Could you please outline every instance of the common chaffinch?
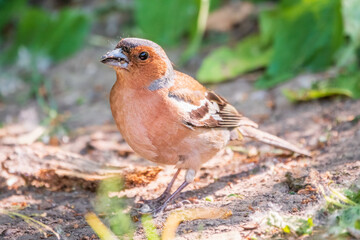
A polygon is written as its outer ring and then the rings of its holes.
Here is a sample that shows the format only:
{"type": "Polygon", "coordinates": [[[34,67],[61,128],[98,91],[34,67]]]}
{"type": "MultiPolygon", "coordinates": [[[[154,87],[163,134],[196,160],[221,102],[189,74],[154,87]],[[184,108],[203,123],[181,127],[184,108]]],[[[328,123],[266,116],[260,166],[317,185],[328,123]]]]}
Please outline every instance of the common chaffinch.
{"type": "Polygon", "coordinates": [[[193,182],[196,173],[202,164],[210,159],[230,142],[247,137],[303,155],[310,156],[309,152],[273,135],[259,130],[257,124],[240,114],[226,99],[207,89],[193,78],[181,72],[174,70],[171,62],[162,48],[152,41],[136,38],[124,38],[116,45],[115,49],[102,56],[101,62],[111,66],[116,72],[117,79],[111,90],[110,97],[110,104],[113,117],[121,134],[134,151],[144,158],[159,164],[175,165],[178,170],[163,194],[155,202],[163,201],[161,205],[150,211],[156,214],[162,211],[189,183],[193,182]],[[170,194],[171,188],[181,169],[186,170],[185,180],[182,184],[174,193],[170,194]]]}

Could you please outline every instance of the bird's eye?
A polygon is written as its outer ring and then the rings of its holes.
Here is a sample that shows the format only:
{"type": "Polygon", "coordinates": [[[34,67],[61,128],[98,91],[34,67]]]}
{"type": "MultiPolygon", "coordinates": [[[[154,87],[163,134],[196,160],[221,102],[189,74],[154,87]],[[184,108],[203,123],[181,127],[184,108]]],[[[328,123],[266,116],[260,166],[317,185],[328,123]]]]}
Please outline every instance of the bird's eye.
{"type": "Polygon", "coordinates": [[[144,60],[148,59],[149,55],[147,52],[141,52],[139,55],[139,59],[144,60]]]}

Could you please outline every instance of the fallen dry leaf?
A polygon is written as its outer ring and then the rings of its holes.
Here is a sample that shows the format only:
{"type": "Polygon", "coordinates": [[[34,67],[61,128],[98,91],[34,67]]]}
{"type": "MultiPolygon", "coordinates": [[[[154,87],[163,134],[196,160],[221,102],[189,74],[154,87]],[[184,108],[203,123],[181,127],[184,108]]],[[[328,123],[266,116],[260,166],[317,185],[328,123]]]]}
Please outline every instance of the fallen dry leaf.
{"type": "Polygon", "coordinates": [[[208,207],[210,208],[204,207],[206,208],[196,208],[176,211],[170,214],[165,223],[164,228],[162,235],[162,240],[170,240],[175,238],[176,230],[180,223],[184,221],[191,221],[199,219],[216,219],[220,218],[224,219],[230,217],[232,214],[231,210],[224,208],[216,208],[208,207]]]}

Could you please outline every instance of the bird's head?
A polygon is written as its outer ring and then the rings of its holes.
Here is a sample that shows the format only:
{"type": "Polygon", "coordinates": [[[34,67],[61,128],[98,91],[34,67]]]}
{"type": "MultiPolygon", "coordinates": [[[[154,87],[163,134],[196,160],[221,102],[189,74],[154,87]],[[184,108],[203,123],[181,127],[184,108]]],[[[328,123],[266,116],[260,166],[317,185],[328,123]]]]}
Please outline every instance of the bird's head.
{"type": "Polygon", "coordinates": [[[127,86],[136,88],[140,87],[144,88],[145,87],[151,88],[151,83],[157,80],[173,78],[173,68],[171,63],[163,49],[160,46],[153,42],[148,40],[136,38],[123,38],[116,46],[114,50],[108,52],[101,57],[101,62],[114,68],[117,74],[118,79],[127,86]]]}

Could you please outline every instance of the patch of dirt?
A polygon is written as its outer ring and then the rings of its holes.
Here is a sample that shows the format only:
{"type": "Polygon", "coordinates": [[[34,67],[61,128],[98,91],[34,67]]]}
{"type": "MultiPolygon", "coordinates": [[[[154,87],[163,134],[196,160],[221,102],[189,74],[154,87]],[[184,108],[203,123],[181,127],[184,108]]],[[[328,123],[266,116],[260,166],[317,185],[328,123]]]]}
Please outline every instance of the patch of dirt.
{"type": "MultiPolygon", "coordinates": [[[[181,223],[176,233],[178,239],[244,239],[253,237],[262,238],[276,236],[279,231],[266,225],[270,211],[293,216],[314,216],[315,225],[323,220],[315,212],[325,204],[317,186],[332,183],[348,188],[359,177],[360,159],[360,122],[356,117],[360,115],[360,101],[337,98],[292,105],[281,95],[282,87],[296,88],[309,78],[293,81],[270,91],[254,90],[251,81],[240,79],[213,87],[216,91],[225,97],[247,116],[260,123],[260,128],[295,143],[299,143],[311,150],[314,158],[296,157],[262,144],[248,142],[242,147],[227,148],[215,158],[205,164],[198,173],[194,183],[187,187],[176,202],[169,207],[165,213],[154,220],[156,226],[161,232],[166,219],[174,209],[187,209],[197,207],[222,207],[231,210],[233,215],[226,219],[202,219],[181,223]]],[[[64,239],[99,239],[86,222],[83,215],[94,210],[95,189],[99,180],[111,174],[123,174],[126,180],[124,190],[115,194],[114,197],[127,197],[127,205],[133,205],[142,198],[147,199],[156,198],[162,193],[175,172],[173,167],[160,168],[134,154],[124,141],[113,124],[107,98],[114,76],[108,68],[96,64],[88,59],[101,55],[106,49],[92,49],[53,69],[52,75],[61,111],[66,111],[69,116],[70,138],[51,142],[54,146],[31,142],[33,138],[26,138],[26,144],[17,142],[23,135],[36,129],[36,121],[20,131],[6,127],[0,133],[0,208],[20,208],[19,213],[29,216],[51,227],[64,239]],[[82,69],[89,69],[85,78],[82,69]],[[80,96],[83,104],[76,104],[80,96]]],[[[0,239],[39,239],[45,236],[19,218],[0,215],[0,239]]],[[[23,126],[27,119],[21,116],[26,112],[36,115],[32,102],[15,111],[15,104],[9,105],[9,109],[0,109],[2,119],[11,119],[23,126]]],[[[136,222],[135,239],[145,239],[141,223],[136,222]]],[[[174,189],[180,185],[184,177],[182,172],[175,184],[174,189]]],[[[54,235],[47,234],[48,239],[57,239],[54,235]]]]}
{"type": "MultiPolygon", "coordinates": [[[[10,190],[2,189],[0,197],[0,206],[9,208],[17,205],[20,203],[26,203],[27,205],[20,213],[34,218],[51,227],[64,239],[98,239],[92,230],[87,224],[84,218],[84,214],[92,210],[91,202],[95,195],[93,192],[82,190],[67,192],[62,191],[56,192],[43,188],[23,187],[16,190],[10,190]]],[[[25,240],[42,239],[46,236],[49,239],[56,239],[56,236],[49,234],[44,236],[35,228],[30,226],[24,221],[17,218],[11,218],[6,215],[0,215],[0,239],[20,239],[25,240]]]]}

